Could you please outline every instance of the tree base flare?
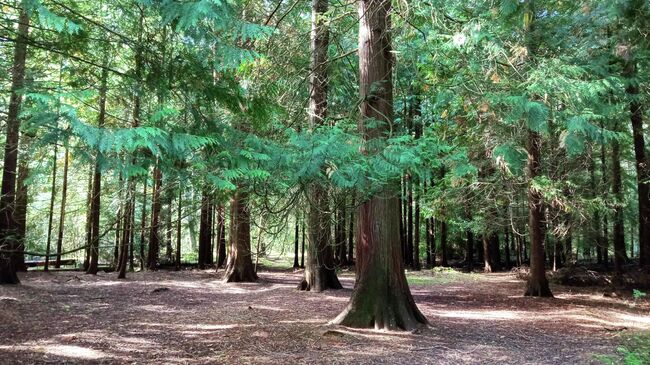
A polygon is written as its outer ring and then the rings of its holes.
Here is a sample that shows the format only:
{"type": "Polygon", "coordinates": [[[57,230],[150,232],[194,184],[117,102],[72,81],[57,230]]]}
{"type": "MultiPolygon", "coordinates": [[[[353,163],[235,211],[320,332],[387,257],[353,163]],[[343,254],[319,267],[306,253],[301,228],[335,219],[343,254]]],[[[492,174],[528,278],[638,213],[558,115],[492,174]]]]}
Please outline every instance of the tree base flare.
{"type": "Polygon", "coordinates": [[[542,281],[537,281],[533,282],[528,280],[526,291],[524,296],[539,297],[543,297],[552,298],[553,296],[551,291],[547,279],[542,281]]]}
{"type": "Polygon", "coordinates": [[[252,268],[239,269],[235,267],[231,267],[226,270],[224,278],[224,282],[228,283],[237,282],[255,282],[258,280],[258,276],[252,268]]]}
{"type": "Polygon", "coordinates": [[[311,277],[307,277],[308,273],[306,275],[298,286],[298,290],[304,291],[308,291],[321,292],[325,290],[338,290],[343,288],[334,270],[323,269],[320,275],[311,275],[311,277]]]}
{"type": "Polygon", "coordinates": [[[362,308],[356,308],[351,304],[330,323],[355,328],[369,328],[377,330],[402,330],[411,331],[428,325],[428,321],[421,313],[414,304],[411,305],[406,302],[399,304],[395,302],[389,303],[379,300],[369,299],[375,304],[370,304],[362,308]]]}

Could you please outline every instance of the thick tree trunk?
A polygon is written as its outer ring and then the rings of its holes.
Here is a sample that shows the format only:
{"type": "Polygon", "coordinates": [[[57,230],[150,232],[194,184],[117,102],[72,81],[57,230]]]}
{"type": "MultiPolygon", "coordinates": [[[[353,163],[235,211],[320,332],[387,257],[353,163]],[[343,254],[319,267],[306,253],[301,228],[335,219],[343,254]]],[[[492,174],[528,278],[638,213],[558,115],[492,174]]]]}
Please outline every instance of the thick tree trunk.
{"type": "MultiPolygon", "coordinates": [[[[327,189],[317,182],[309,186],[310,194],[308,216],[308,227],[309,243],[307,259],[303,280],[298,289],[318,291],[342,288],[335,271],[332,247],[330,243],[330,218],[326,213],[329,209],[329,201],[327,189]]],[[[329,44],[329,28],[326,17],[328,9],[328,0],[312,0],[311,56],[310,65],[311,72],[310,83],[309,123],[311,130],[323,124],[327,115],[328,71],[327,73],[328,57],[327,52],[329,44]]]]}
{"type": "MultiPolygon", "coordinates": [[[[98,271],[100,231],[99,230],[101,201],[101,172],[100,163],[101,155],[98,148],[95,160],[91,207],[91,234],[90,257],[88,268],[86,272],[89,274],[96,275],[98,271]]],[[[100,84],[98,128],[103,128],[106,116],[106,103],[107,89],[108,69],[103,67],[102,71],[100,84]]]]}
{"type": "MultiPolygon", "coordinates": [[[[20,92],[24,85],[26,59],[27,55],[27,40],[29,29],[29,15],[26,9],[27,1],[22,1],[17,36],[15,44],[13,59],[11,93],[6,125],[6,136],[2,177],[2,185],[0,193],[0,248],[7,250],[15,250],[19,245],[17,234],[17,226],[15,220],[16,173],[18,157],[20,122],[19,115],[22,99],[20,92]]],[[[19,280],[14,263],[14,253],[0,252],[0,284],[18,284],[19,280]]]]}
{"type": "Polygon", "coordinates": [[[60,211],[59,223],[57,241],[56,248],[57,252],[55,264],[55,268],[60,268],[62,247],[64,230],[65,222],[65,215],[67,195],[68,170],[69,168],[69,152],[66,146],[64,157],[64,169],[62,187],[60,211]]]}
{"type": "MultiPolygon", "coordinates": [[[[26,241],[27,216],[28,194],[28,188],[26,181],[29,176],[28,156],[23,151],[23,155],[20,160],[19,164],[17,182],[17,187],[15,201],[15,220],[17,227],[18,245],[16,248],[17,253],[13,257],[13,263],[16,271],[25,272],[27,271],[27,267],[25,264],[25,257],[24,252],[26,241]]],[[[27,139],[24,135],[22,139],[22,144],[27,145],[27,139]]],[[[23,149],[27,150],[26,145],[23,149]]]]}
{"type": "Polygon", "coordinates": [[[238,188],[231,200],[231,212],[230,241],[230,251],[224,280],[227,282],[253,282],[257,280],[257,276],[254,269],[251,254],[250,231],[250,211],[248,205],[247,193],[243,191],[243,188],[238,188]]]}
{"type": "Polygon", "coordinates": [[[159,234],[160,226],[161,199],[162,179],[162,172],[159,166],[154,167],[154,187],[152,192],[151,225],[149,235],[149,242],[147,262],[147,268],[150,270],[156,270],[158,265],[158,260],[160,245],[160,238],[159,234]]]}
{"type": "Polygon", "coordinates": [[[614,236],[614,264],[616,273],[622,273],[622,267],[625,263],[627,259],[625,248],[624,228],[623,203],[624,198],[623,194],[620,155],[620,143],[615,139],[612,144],[612,191],[616,199],[616,203],[614,211],[614,228],[613,232],[614,236]]]}
{"type": "Polygon", "coordinates": [[[543,207],[542,197],[541,193],[532,187],[532,180],[540,174],[541,170],[541,161],[540,154],[542,141],[539,133],[528,130],[528,165],[529,181],[528,194],[529,216],[529,233],[531,242],[530,249],[530,272],[525,295],[529,296],[552,297],[545,271],[544,248],[544,235],[542,227],[543,207]]]}
{"type": "MultiPolygon", "coordinates": [[[[337,324],[353,327],[384,329],[412,329],[428,322],[418,309],[410,292],[404,272],[402,253],[399,236],[399,182],[395,181],[394,189],[386,188],[361,204],[357,213],[357,252],[356,257],[357,281],[348,306],[333,322],[337,324]]],[[[359,129],[367,142],[383,137],[393,118],[392,62],[394,58],[391,51],[390,28],[391,1],[387,0],[358,0],[360,21],[359,36],[359,47],[361,118],[359,122],[359,129]],[[375,125],[371,120],[383,121],[382,125],[375,125]]],[[[376,153],[371,142],[365,146],[365,153],[376,153]]]]}

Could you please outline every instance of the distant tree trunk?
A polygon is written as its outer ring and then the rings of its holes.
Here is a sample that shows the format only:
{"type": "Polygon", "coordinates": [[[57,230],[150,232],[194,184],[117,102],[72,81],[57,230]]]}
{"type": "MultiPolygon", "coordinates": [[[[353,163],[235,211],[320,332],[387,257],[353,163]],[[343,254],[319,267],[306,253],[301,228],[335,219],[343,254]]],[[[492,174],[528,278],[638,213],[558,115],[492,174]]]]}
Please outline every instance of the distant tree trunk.
{"type": "MultiPolygon", "coordinates": [[[[603,262],[607,269],[609,265],[609,235],[608,228],[609,224],[608,222],[607,213],[603,211],[603,229],[602,234],[603,240],[603,244],[601,248],[602,252],[602,256],[603,262]]],[[[610,185],[607,178],[608,174],[607,169],[605,147],[604,143],[601,146],[601,153],[600,158],[601,162],[602,184],[607,190],[602,194],[606,197],[609,192],[610,185]]]]}
{"type": "Polygon", "coordinates": [[[225,225],[225,213],[223,205],[219,205],[218,210],[218,214],[217,218],[218,222],[218,254],[217,269],[222,268],[226,261],[226,248],[225,225]]]}
{"type": "Polygon", "coordinates": [[[540,174],[541,170],[541,159],[540,155],[542,139],[539,133],[529,130],[528,133],[528,165],[529,181],[528,194],[529,216],[529,231],[531,243],[530,252],[530,272],[525,295],[529,296],[552,297],[545,271],[544,246],[544,234],[542,230],[543,205],[541,192],[532,187],[532,180],[540,174]]]}
{"type": "MultiPolygon", "coordinates": [[[[91,207],[91,236],[90,259],[87,271],[88,274],[96,275],[98,271],[100,231],[99,230],[101,201],[101,169],[100,165],[101,155],[98,148],[95,160],[91,207]]],[[[103,68],[101,73],[99,104],[98,128],[103,128],[105,122],[108,70],[107,68],[103,68]]]]}
{"type": "Polygon", "coordinates": [[[152,192],[151,225],[149,235],[149,244],[147,266],[149,270],[155,270],[157,269],[160,244],[159,230],[160,223],[161,201],[162,177],[162,172],[157,164],[154,170],[154,187],[152,192]]]}
{"type": "Polygon", "coordinates": [[[510,249],[510,237],[509,228],[508,230],[506,227],[504,236],[505,242],[504,241],[505,255],[505,267],[508,271],[512,267],[510,249]]]}
{"type": "Polygon", "coordinates": [[[466,253],[465,262],[467,267],[471,269],[473,267],[474,259],[474,248],[475,244],[474,239],[474,235],[472,231],[467,229],[466,234],[466,253]]]}
{"type": "Polygon", "coordinates": [[[225,279],[226,282],[255,282],[257,278],[252,261],[251,253],[250,232],[250,210],[248,206],[248,197],[246,192],[240,186],[237,190],[231,200],[231,209],[230,244],[230,252],[228,258],[228,263],[226,268],[225,279]]]}
{"type": "Polygon", "coordinates": [[[337,233],[336,238],[336,243],[338,262],[340,266],[346,266],[349,264],[347,256],[346,238],[345,229],[346,218],[347,214],[345,208],[345,202],[343,201],[340,205],[338,212],[338,218],[336,224],[336,229],[337,233]]]}
{"type": "Polygon", "coordinates": [[[405,267],[407,264],[406,262],[408,253],[407,246],[407,236],[406,232],[407,222],[407,213],[406,186],[405,179],[403,176],[400,180],[400,202],[399,219],[399,223],[400,245],[405,267]]]}
{"type": "Polygon", "coordinates": [[[416,196],[414,204],[415,204],[414,215],[414,224],[413,229],[414,233],[413,252],[413,270],[417,271],[421,270],[420,255],[420,207],[419,196],[416,196]]]}
{"type": "MultiPolygon", "coordinates": [[[[179,183],[179,191],[177,203],[177,207],[176,238],[175,261],[176,270],[181,270],[181,236],[182,206],[182,200],[183,190],[179,183]]],[[[221,229],[220,225],[217,229],[221,229]]],[[[220,237],[219,232],[218,235],[220,237]]]]}
{"type": "Polygon", "coordinates": [[[46,246],[46,254],[45,258],[44,271],[49,271],[49,267],[51,248],[51,242],[53,226],[53,222],[54,208],[56,196],[56,188],[57,166],[57,158],[58,146],[55,142],[54,148],[53,161],[52,180],[50,201],[48,217],[48,226],[46,246]]]}
{"type": "MultiPolygon", "coordinates": [[[[410,292],[404,271],[402,253],[399,237],[399,182],[395,181],[392,187],[387,186],[385,190],[374,195],[360,205],[357,214],[357,225],[356,284],[349,303],[345,310],[333,321],[337,324],[353,327],[384,329],[403,329],[408,330],[427,323],[426,319],[418,309],[410,292]]],[[[393,104],[392,71],[393,55],[391,50],[390,29],[391,0],[362,0],[358,2],[359,25],[359,47],[361,118],[359,122],[359,129],[365,141],[370,142],[379,138],[385,138],[385,134],[393,118],[393,104]],[[384,121],[379,125],[368,121],[384,121]]],[[[364,153],[377,153],[372,143],[366,143],[364,153]]]]}
{"type": "Polygon", "coordinates": [[[83,267],[84,271],[88,270],[89,266],[90,258],[90,252],[92,244],[92,209],[93,185],[94,167],[90,167],[89,171],[86,204],[86,221],[85,228],[86,240],[85,257],[83,267]]]}
{"type": "MultiPolygon", "coordinates": [[[[27,235],[26,237],[27,217],[28,193],[28,188],[26,181],[29,176],[28,156],[24,154],[20,160],[19,164],[17,182],[17,187],[15,201],[15,220],[17,227],[18,245],[16,248],[17,252],[13,257],[13,263],[16,271],[25,272],[27,271],[27,267],[25,264],[25,257],[24,252],[27,235]]],[[[25,135],[22,143],[27,146],[27,139],[25,135]]]]}
{"type": "Polygon", "coordinates": [[[122,236],[120,240],[120,247],[118,259],[118,279],[122,279],[126,278],[128,254],[129,246],[131,245],[130,240],[131,236],[132,208],[131,204],[133,200],[131,193],[135,191],[135,187],[130,185],[134,183],[128,178],[127,189],[126,205],[124,209],[124,214],[122,226],[122,236]]]}
{"type": "Polygon", "coordinates": [[[305,243],[306,239],[305,228],[304,218],[302,221],[301,228],[301,262],[300,267],[304,269],[305,267],[305,243]]]}
{"type": "Polygon", "coordinates": [[[141,209],[141,218],[140,241],[139,253],[140,259],[140,269],[142,272],[145,268],[145,240],[146,222],[147,218],[146,217],[147,195],[147,179],[145,178],[143,185],[143,197],[141,209]]]}
{"type": "Polygon", "coordinates": [[[406,248],[405,265],[408,267],[413,268],[414,264],[413,263],[414,246],[413,245],[413,187],[412,180],[411,176],[407,174],[406,178],[407,194],[407,208],[406,231],[407,239],[406,244],[406,248]]]}
{"type": "Polygon", "coordinates": [[[612,147],[612,191],[616,199],[616,205],[614,211],[614,260],[615,270],[618,274],[622,273],[622,267],[626,261],[627,257],[625,249],[623,205],[624,195],[623,197],[620,155],[620,145],[617,140],[613,140],[612,147]]]}
{"type": "Polygon", "coordinates": [[[205,269],[208,262],[208,258],[211,235],[209,222],[210,224],[210,206],[209,193],[204,190],[202,197],[200,213],[199,238],[198,261],[198,269],[205,269]]]}
{"type": "Polygon", "coordinates": [[[59,227],[58,231],[57,244],[57,252],[55,264],[55,268],[60,268],[61,262],[61,257],[63,237],[64,232],[65,218],[65,214],[67,195],[67,183],[68,179],[69,159],[69,152],[66,146],[64,158],[64,169],[62,187],[62,193],[60,211],[59,227]]]}
{"type": "Polygon", "coordinates": [[[449,266],[448,263],[447,244],[448,236],[447,230],[447,226],[446,222],[442,221],[440,223],[440,238],[441,260],[440,266],[445,267],[449,266]]]}
{"type": "MultiPolygon", "coordinates": [[[[335,272],[333,252],[330,240],[330,218],[326,213],[329,209],[329,200],[327,188],[317,182],[309,187],[308,228],[309,242],[307,261],[303,280],[298,288],[302,290],[320,291],[330,289],[338,289],[342,288],[335,272]]],[[[312,0],[311,35],[311,45],[309,105],[309,124],[311,131],[323,124],[327,116],[328,70],[329,25],[326,18],[328,9],[328,0],[312,0]]]]}
{"type": "Polygon", "coordinates": [[[355,198],[353,194],[351,208],[349,216],[348,237],[348,260],[350,264],[354,264],[354,222],[354,217],[355,219],[354,213],[356,208],[355,198]]]}
{"type": "Polygon", "coordinates": [[[429,224],[429,229],[428,233],[429,239],[429,253],[428,253],[430,260],[429,264],[429,268],[435,267],[436,263],[436,221],[434,217],[428,218],[429,224]]]}
{"type": "MultiPolygon", "coordinates": [[[[630,106],[630,118],[632,126],[637,177],[638,202],[639,214],[639,265],[643,268],[650,272],[650,168],[645,143],[643,124],[643,111],[641,103],[638,101],[639,87],[636,81],[630,81],[627,88],[627,92],[631,99],[630,106]]],[[[630,59],[627,60],[624,72],[626,77],[633,78],[637,76],[636,67],[636,61],[630,59]]]]}
{"type": "Polygon", "coordinates": [[[491,273],[495,271],[494,267],[493,266],[491,251],[490,246],[491,244],[490,235],[486,233],[484,233],[482,237],[483,246],[484,268],[484,272],[487,273],[491,273]]]}
{"type": "MultiPolygon", "coordinates": [[[[173,230],[172,221],[172,208],[173,200],[171,197],[172,195],[170,194],[170,198],[167,203],[166,218],[165,230],[166,236],[165,242],[166,250],[165,255],[167,262],[172,263],[173,261],[173,253],[172,234],[173,230]]],[[[211,249],[211,241],[208,245],[208,249],[211,249]]],[[[209,251],[208,257],[211,257],[211,251],[209,251]]],[[[212,237],[212,232],[210,232],[210,238],[212,237]]],[[[210,225],[210,231],[213,230],[210,225]]],[[[212,222],[211,216],[209,221],[212,222]]]]}
{"type": "Polygon", "coordinates": [[[294,243],[294,257],[293,268],[296,269],[300,267],[299,258],[299,218],[296,214],[295,230],[294,243]]]}

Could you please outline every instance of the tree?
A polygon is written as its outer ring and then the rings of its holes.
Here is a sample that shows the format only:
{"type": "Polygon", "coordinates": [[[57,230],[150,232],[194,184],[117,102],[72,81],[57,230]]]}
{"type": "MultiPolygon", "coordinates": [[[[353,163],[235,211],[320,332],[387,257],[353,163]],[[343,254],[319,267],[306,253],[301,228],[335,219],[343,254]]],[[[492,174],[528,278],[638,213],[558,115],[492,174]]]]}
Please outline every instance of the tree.
{"type": "Polygon", "coordinates": [[[69,160],[70,158],[69,152],[67,146],[64,155],[64,167],[62,187],[61,197],[60,214],[59,225],[56,248],[57,256],[56,254],[55,268],[60,268],[61,262],[61,257],[63,238],[65,222],[65,214],[67,197],[68,179],[69,160]]]}
{"type": "Polygon", "coordinates": [[[235,193],[230,202],[231,210],[230,235],[229,233],[230,245],[230,250],[224,278],[225,282],[255,282],[258,278],[254,268],[251,255],[250,228],[250,211],[248,199],[248,195],[241,186],[235,193]]]}
{"type": "MultiPolygon", "coordinates": [[[[309,189],[308,226],[308,250],[307,261],[303,280],[299,286],[301,290],[323,291],[329,289],[338,289],[342,287],[336,275],[333,252],[331,242],[331,228],[328,213],[330,209],[327,189],[318,182],[313,182],[309,189]]],[[[327,115],[327,95],[328,91],[327,58],[327,53],[329,42],[329,29],[325,18],[328,8],[328,0],[312,0],[311,59],[310,69],[311,67],[309,106],[309,125],[312,130],[323,124],[327,115]]]]}
{"type": "MultiPolygon", "coordinates": [[[[428,322],[418,309],[410,292],[403,268],[403,262],[399,236],[399,203],[397,183],[393,181],[390,185],[366,200],[359,207],[357,213],[357,252],[356,257],[357,281],[349,303],[345,310],[335,318],[334,323],[352,327],[373,327],[377,329],[411,329],[428,322]]],[[[359,132],[363,135],[366,142],[366,153],[372,152],[368,142],[383,139],[392,119],[393,112],[392,107],[392,67],[393,59],[390,36],[391,22],[390,17],[392,3],[388,0],[362,0],[358,2],[359,26],[359,58],[361,105],[361,118],[359,122],[359,132]]]]}
{"type": "Polygon", "coordinates": [[[18,159],[18,155],[20,124],[19,114],[22,101],[22,89],[24,85],[29,27],[30,19],[27,7],[28,1],[22,0],[18,22],[18,32],[14,50],[13,61],[10,100],[6,126],[6,137],[4,153],[4,160],[2,174],[2,185],[0,193],[0,284],[18,284],[19,280],[16,271],[14,255],[13,251],[18,249],[20,243],[17,234],[17,225],[15,220],[16,174],[18,159]]]}

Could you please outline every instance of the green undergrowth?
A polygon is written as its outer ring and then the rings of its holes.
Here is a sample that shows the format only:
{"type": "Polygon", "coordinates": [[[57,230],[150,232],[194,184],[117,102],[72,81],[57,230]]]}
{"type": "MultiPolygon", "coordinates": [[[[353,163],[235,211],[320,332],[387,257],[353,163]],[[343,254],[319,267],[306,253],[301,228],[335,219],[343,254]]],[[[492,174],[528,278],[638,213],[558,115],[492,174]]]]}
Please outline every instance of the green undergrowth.
{"type": "Polygon", "coordinates": [[[430,270],[424,270],[416,272],[412,271],[407,273],[407,280],[410,285],[420,285],[424,286],[435,285],[442,285],[460,283],[479,280],[479,275],[474,273],[466,273],[450,268],[437,267],[430,270]]]}
{"type": "Polygon", "coordinates": [[[616,353],[613,355],[597,355],[596,358],[604,364],[609,365],[643,365],[650,364],[650,332],[645,332],[631,335],[624,335],[622,338],[622,344],[616,349],[616,353]]]}
{"type": "Polygon", "coordinates": [[[293,256],[289,257],[290,256],[277,255],[279,256],[260,256],[258,264],[265,269],[274,270],[287,270],[292,269],[293,265],[293,256]]]}

